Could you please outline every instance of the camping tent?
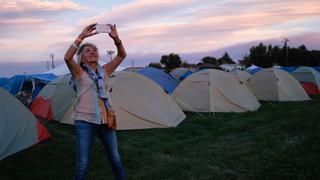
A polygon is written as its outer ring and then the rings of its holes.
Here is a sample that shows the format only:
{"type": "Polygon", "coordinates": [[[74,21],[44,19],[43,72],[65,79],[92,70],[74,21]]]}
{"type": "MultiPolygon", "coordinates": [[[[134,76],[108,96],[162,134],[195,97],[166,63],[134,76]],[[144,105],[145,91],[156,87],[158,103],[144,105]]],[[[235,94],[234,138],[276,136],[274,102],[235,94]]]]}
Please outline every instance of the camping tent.
{"type": "Polygon", "coordinates": [[[5,83],[2,84],[2,87],[12,94],[16,96],[22,103],[28,107],[30,103],[37,95],[40,91],[47,83],[56,78],[56,76],[52,74],[30,74],[26,75],[16,75],[12,77],[7,79],[5,83]]]}
{"type": "Polygon", "coordinates": [[[56,76],[52,74],[29,74],[25,75],[16,75],[12,77],[7,79],[6,86],[2,87],[4,88],[12,94],[15,95],[20,91],[24,83],[29,80],[32,80],[34,88],[35,88],[34,91],[33,97],[34,97],[39,93],[43,86],[52,80],[56,78],[56,76]]]}
{"type": "Polygon", "coordinates": [[[292,72],[292,74],[301,84],[308,94],[319,94],[320,92],[320,73],[313,68],[309,67],[299,67],[299,68],[292,72]]]}
{"type": "Polygon", "coordinates": [[[302,101],[310,99],[305,91],[296,79],[292,75],[287,72],[283,70],[272,68],[268,68],[260,71],[250,77],[247,82],[247,85],[249,88],[255,95],[259,100],[283,101],[302,101]]]}
{"type": "Polygon", "coordinates": [[[233,70],[235,71],[231,71],[230,73],[236,76],[241,82],[246,83],[247,81],[251,76],[251,74],[245,71],[239,70],[233,70]]]}
{"type": "Polygon", "coordinates": [[[176,81],[177,82],[179,83],[187,77],[193,73],[194,72],[189,69],[182,67],[178,67],[180,68],[175,68],[172,70],[171,70],[170,74],[176,81]]]}
{"type": "MultiPolygon", "coordinates": [[[[108,85],[114,109],[116,113],[117,119],[118,130],[133,129],[176,127],[185,117],[184,113],[181,110],[175,103],[168,94],[165,93],[163,89],[151,80],[137,73],[124,71],[116,72],[110,77],[108,85]]],[[[51,98],[53,120],[54,119],[60,121],[61,123],[74,124],[71,116],[73,113],[73,106],[75,102],[74,95],[75,95],[72,89],[68,84],[68,80],[64,81],[59,82],[65,85],[55,85],[66,88],[64,90],[59,90],[65,93],[58,93],[56,89],[54,91],[49,88],[44,88],[40,95],[45,94],[54,94],[51,96],[57,99],[51,98]],[[60,110],[61,114],[56,117],[56,111],[53,105],[55,104],[62,104],[61,106],[66,105],[66,109],[60,110]]],[[[40,102],[33,108],[43,109],[44,105],[40,102]]],[[[42,114],[50,114],[45,112],[50,112],[49,109],[42,114]]],[[[38,114],[43,113],[40,110],[38,114]]]]}
{"type": "Polygon", "coordinates": [[[118,120],[118,129],[133,129],[156,128],[174,127],[184,120],[186,116],[179,107],[163,89],[151,80],[137,73],[123,71],[114,73],[113,77],[111,77],[110,82],[112,88],[111,97],[112,101],[118,120]]]}
{"type": "Polygon", "coordinates": [[[60,76],[56,79],[52,81],[44,87],[35,100],[31,103],[30,111],[37,117],[41,119],[61,121],[66,113],[69,109],[73,103],[76,97],[76,93],[69,84],[71,80],[71,73],[66,75],[60,76]]]}
{"type": "Polygon", "coordinates": [[[27,108],[22,105],[19,101],[4,89],[0,88],[0,142],[0,160],[1,160],[8,156],[24,149],[51,137],[44,126],[40,123],[38,121],[27,108]]]}
{"type": "Polygon", "coordinates": [[[204,112],[237,112],[254,111],[258,109],[260,105],[255,96],[249,91],[245,85],[241,82],[233,75],[223,71],[211,69],[207,69],[194,73],[180,83],[173,93],[172,97],[182,109],[187,111],[204,112]]]}
{"type": "Polygon", "coordinates": [[[177,83],[174,78],[170,75],[159,69],[151,67],[146,67],[148,68],[143,68],[136,71],[138,73],[144,75],[144,76],[149,78],[155,82],[163,88],[167,93],[171,94],[176,87],[177,85],[177,83]]]}

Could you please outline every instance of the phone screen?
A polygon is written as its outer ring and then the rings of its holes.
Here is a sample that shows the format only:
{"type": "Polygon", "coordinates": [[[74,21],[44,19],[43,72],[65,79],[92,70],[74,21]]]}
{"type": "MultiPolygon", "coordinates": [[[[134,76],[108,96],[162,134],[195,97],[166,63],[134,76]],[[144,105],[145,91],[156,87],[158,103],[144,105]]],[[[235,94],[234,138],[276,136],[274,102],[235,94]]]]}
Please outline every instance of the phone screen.
{"type": "Polygon", "coordinates": [[[101,33],[110,33],[111,32],[111,28],[109,24],[97,24],[96,27],[96,32],[101,33]]]}

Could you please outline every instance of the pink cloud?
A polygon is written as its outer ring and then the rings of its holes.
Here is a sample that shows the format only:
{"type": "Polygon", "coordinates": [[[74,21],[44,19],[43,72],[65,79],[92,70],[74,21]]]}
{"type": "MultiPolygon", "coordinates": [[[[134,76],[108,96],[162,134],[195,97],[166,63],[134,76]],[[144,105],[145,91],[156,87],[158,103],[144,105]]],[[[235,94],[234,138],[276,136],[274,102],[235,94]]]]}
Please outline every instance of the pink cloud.
{"type": "Polygon", "coordinates": [[[23,19],[0,19],[0,25],[17,25],[21,26],[28,25],[37,25],[46,24],[48,21],[42,19],[30,18],[25,18],[23,19]]]}
{"type": "Polygon", "coordinates": [[[55,2],[50,1],[30,0],[19,0],[17,1],[5,0],[1,2],[0,11],[0,13],[17,12],[36,11],[56,11],[75,10],[79,10],[84,9],[84,8],[80,6],[80,5],[68,0],[58,1],[53,1],[55,2]]]}
{"type": "Polygon", "coordinates": [[[52,21],[49,17],[55,17],[55,15],[66,12],[81,10],[85,9],[85,8],[75,3],[68,0],[58,1],[53,1],[55,2],[50,1],[30,0],[20,0],[16,1],[6,0],[3,2],[1,2],[0,11],[1,21],[1,25],[11,26],[12,25],[37,25],[52,21]]]}

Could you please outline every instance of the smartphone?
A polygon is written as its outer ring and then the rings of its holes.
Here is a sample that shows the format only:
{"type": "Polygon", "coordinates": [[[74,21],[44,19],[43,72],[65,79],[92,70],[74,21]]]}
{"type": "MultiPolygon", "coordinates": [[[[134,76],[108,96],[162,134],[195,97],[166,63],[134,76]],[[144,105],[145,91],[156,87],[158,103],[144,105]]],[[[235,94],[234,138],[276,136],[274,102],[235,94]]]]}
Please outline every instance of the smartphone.
{"type": "Polygon", "coordinates": [[[110,33],[111,32],[111,28],[109,24],[97,24],[96,27],[96,32],[101,33],[110,33]]]}

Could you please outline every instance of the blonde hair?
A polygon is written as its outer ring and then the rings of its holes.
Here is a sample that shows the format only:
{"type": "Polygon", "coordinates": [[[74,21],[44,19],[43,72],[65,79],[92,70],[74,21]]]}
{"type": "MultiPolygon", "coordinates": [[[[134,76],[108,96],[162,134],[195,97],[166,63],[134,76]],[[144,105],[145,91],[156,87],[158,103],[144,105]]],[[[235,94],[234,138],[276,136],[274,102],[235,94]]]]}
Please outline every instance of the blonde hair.
{"type": "Polygon", "coordinates": [[[85,43],[81,45],[80,44],[79,50],[78,48],[76,55],[77,53],[77,61],[79,65],[83,64],[84,63],[83,60],[83,55],[85,47],[88,47],[86,46],[90,47],[97,48],[97,46],[91,43],[87,43],[89,42],[85,43]]]}

